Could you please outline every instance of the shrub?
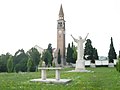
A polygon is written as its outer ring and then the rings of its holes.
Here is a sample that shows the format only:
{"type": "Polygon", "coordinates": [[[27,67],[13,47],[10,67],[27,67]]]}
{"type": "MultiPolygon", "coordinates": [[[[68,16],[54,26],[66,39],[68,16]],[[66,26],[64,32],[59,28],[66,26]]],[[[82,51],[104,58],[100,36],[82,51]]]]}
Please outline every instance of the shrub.
{"type": "Polygon", "coordinates": [[[116,64],[116,69],[119,73],[120,71],[120,58],[118,58],[118,60],[116,64]]]}

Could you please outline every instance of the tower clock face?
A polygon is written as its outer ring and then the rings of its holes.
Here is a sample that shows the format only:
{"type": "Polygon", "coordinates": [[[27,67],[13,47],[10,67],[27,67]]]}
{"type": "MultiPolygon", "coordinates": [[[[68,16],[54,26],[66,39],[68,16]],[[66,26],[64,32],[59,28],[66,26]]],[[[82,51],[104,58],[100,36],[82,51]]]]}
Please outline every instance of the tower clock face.
{"type": "Polygon", "coordinates": [[[62,31],[60,30],[57,32],[60,34],[62,34],[62,31]]]}

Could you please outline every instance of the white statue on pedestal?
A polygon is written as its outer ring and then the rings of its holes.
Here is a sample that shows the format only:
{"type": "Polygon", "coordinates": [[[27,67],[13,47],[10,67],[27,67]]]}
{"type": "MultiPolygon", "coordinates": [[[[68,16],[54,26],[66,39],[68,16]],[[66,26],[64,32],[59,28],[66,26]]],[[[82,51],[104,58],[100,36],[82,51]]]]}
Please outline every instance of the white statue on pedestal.
{"type": "Polygon", "coordinates": [[[85,68],[85,61],[83,60],[84,52],[83,44],[86,40],[87,37],[89,33],[88,33],[86,37],[85,37],[83,40],[81,36],[79,36],[79,39],[75,39],[71,34],[71,36],[77,44],[77,49],[78,51],[76,65],[76,70],[84,70],[85,68]]]}

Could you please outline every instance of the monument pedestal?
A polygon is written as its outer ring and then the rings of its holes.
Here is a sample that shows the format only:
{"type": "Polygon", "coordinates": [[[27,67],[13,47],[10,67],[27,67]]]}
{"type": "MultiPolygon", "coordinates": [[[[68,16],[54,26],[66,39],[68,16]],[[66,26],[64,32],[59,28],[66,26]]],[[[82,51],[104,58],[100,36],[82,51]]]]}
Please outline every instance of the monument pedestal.
{"type": "Polygon", "coordinates": [[[108,67],[114,67],[114,63],[110,63],[109,62],[108,67]]]}
{"type": "Polygon", "coordinates": [[[78,60],[77,59],[76,64],[75,70],[78,71],[85,70],[85,60],[78,60]]]}
{"type": "Polygon", "coordinates": [[[86,70],[85,67],[85,60],[78,60],[76,61],[75,70],[69,71],[67,72],[92,72],[90,70],[86,70]]]}
{"type": "Polygon", "coordinates": [[[95,68],[96,67],[95,63],[91,63],[90,66],[91,68],[95,68]]]}

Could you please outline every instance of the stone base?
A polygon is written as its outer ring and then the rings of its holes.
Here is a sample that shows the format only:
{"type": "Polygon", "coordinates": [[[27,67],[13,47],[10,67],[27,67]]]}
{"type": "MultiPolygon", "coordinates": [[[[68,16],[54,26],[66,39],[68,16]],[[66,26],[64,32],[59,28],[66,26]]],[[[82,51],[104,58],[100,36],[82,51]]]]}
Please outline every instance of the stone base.
{"type": "Polygon", "coordinates": [[[67,71],[70,72],[93,72],[89,70],[70,70],[72,71],[67,71]]]}
{"type": "Polygon", "coordinates": [[[92,64],[91,62],[90,67],[95,68],[96,66],[93,62],[92,64]]]}
{"type": "Polygon", "coordinates": [[[110,63],[109,62],[108,67],[114,67],[114,63],[110,63]]]}
{"type": "Polygon", "coordinates": [[[76,71],[85,70],[85,60],[77,60],[76,63],[75,71],[76,69],[76,71]]]}
{"type": "Polygon", "coordinates": [[[49,79],[43,80],[39,78],[40,79],[35,79],[29,80],[33,82],[38,82],[49,83],[62,84],[67,84],[65,83],[71,82],[71,79],[62,79],[58,80],[54,79],[49,79]]]}

